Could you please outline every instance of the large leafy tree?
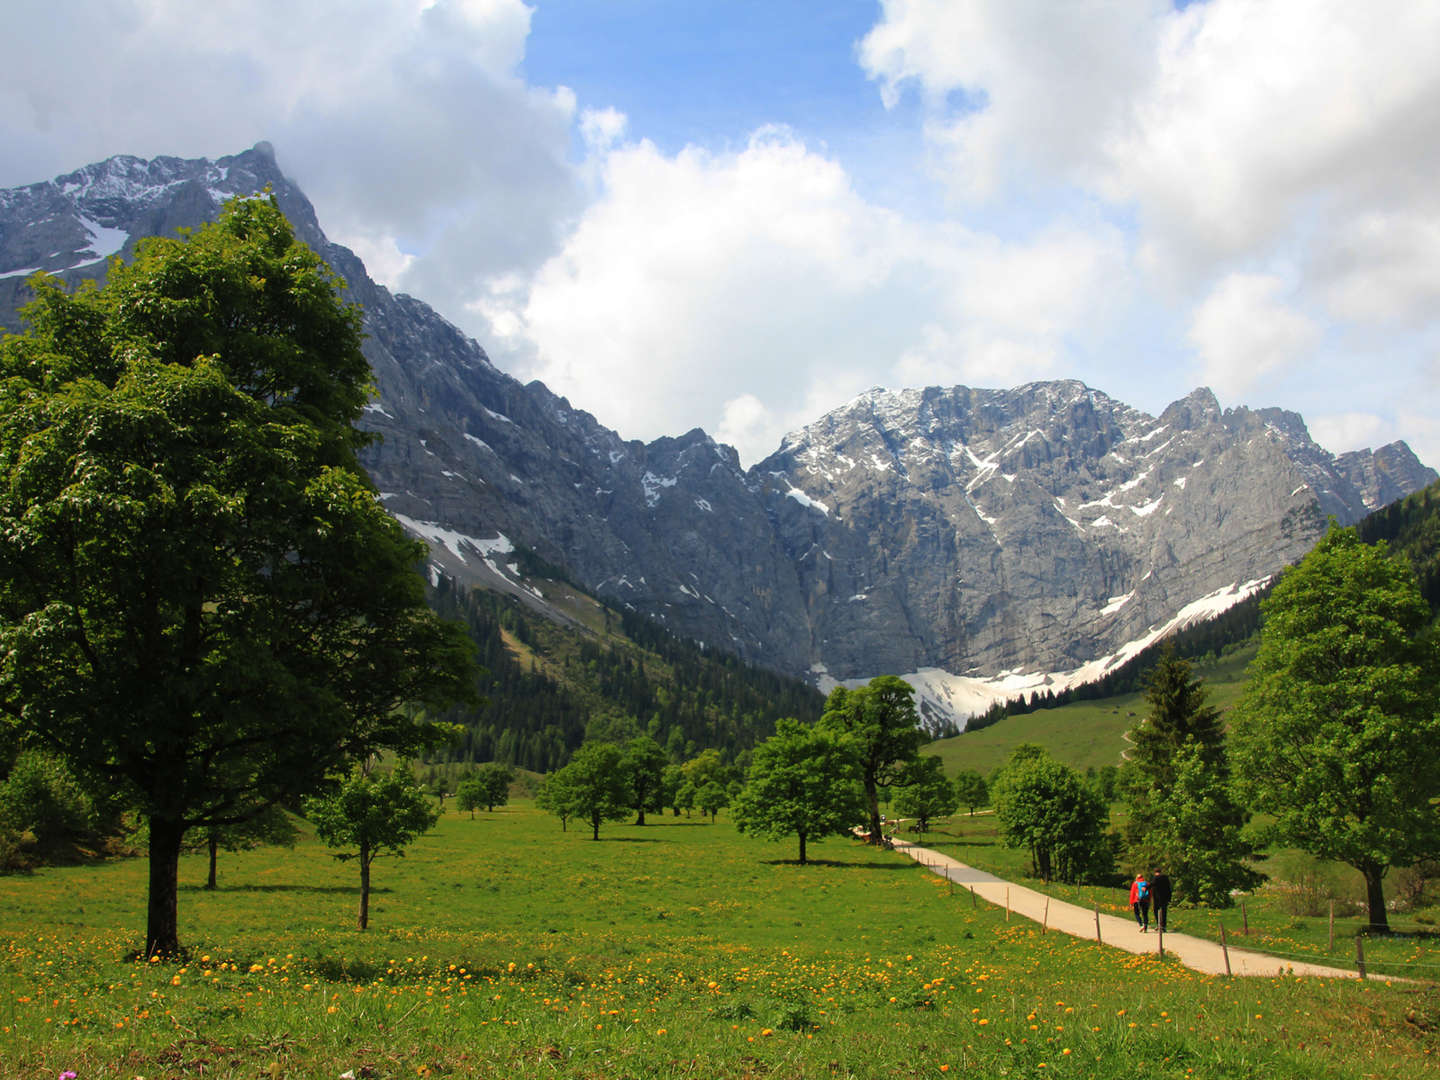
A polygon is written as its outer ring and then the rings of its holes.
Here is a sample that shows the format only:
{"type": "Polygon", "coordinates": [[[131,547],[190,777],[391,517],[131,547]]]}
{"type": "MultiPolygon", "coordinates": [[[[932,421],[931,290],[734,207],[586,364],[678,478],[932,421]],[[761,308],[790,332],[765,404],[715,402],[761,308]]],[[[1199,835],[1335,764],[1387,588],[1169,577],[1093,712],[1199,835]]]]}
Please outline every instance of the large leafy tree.
{"type": "Polygon", "coordinates": [[[1119,777],[1127,812],[1124,834],[1128,855],[1134,869],[1168,868],[1183,896],[1216,906],[1229,905],[1232,889],[1252,888],[1263,879],[1245,864],[1255,851],[1244,830],[1249,815],[1233,796],[1225,735],[1218,711],[1207,704],[1205,688],[1188,663],[1168,647],[1148,677],[1146,695],[1148,710],[1139,725],[1129,733],[1130,750],[1119,777]]]}
{"type": "Polygon", "coordinates": [[[339,300],[339,282],[267,199],[229,203],[219,222],[180,239],[147,239],[129,265],[112,263],[107,287],[68,293],[55,281],[36,277],[27,333],[0,341],[0,710],[25,738],[63,753],[77,769],[122,790],[149,820],[147,955],[177,951],[177,866],[186,830],[239,823],[259,808],[310,790],[352,760],[384,747],[409,753],[432,741],[436,730],[418,725],[399,706],[437,709],[472,692],[474,668],[463,632],[430,614],[416,568],[424,553],[383,510],[354,456],[368,438],[354,427],[370,391],[357,310],[339,300]]]}
{"type": "Polygon", "coordinates": [[[849,735],[857,753],[869,817],[869,832],[872,842],[880,843],[881,829],[878,791],[898,783],[916,758],[924,737],[919,727],[911,686],[896,676],[879,676],[865,686],[854,689],[838,687],[829,694],[819,725],[828,730],[849,735]]]}
{"type": "Polygon", "coordinates": [[[1007,846],[1028,849],[1036,874],[1046,881],[1055,880],[1072,883],[1098,879],[1111,872],[1113,860],[1110,844],[1105,834],[1107,808],[1073,768],[1055,760],[1035,744],[1021,744],[998,773],[991,792],[1007,846]]]}
{"type": "Polygon", "coordinates": [[[629,740],[624,747],[624,757],[622,766],[630,786],[631,807],[637,814],[635,825],[644,826],[646,810],[660,811],[663,807],[664,792],[664,771],[668,761],[664,750],[650,735],[639,735],[629,740]]]}
{"type": "Polygon", "coordinates": [[[1390,555],[1385,545],[1365,546],[1353,529],[1332,528],[1313,551],[1284,575],[1264,604],[1261,643],[1243,695],[1231,717],[1235,767],[1257,811],[1273,815],[1277,838],[1320,857],[1348,863],[1364,876],[1371,928],[1388,931],[1383,882],[1389,867],[1409,865],[1440,852],[1440,715],[1435,694],[1440,667],[1436,641],[1425,633],[1430,614],[1408,565],[1390,555]]]}
{"type": "Polygon", "coordinates": [[[358,769],[333,793],[310,800],[305,809],[314,826],[318,838],[329,847],[340,849],[335,857],[342,860],[355,859],[359,867],[360,889],[357,917],[357,929],[368,930],[372,863],[383,855],[403,856],[405,847],[436,824],[439,814],[414,779],[408,763],[404,763],[385,776],[358,769]]]}
{"type": "Polygon", "coordinates": [[[798,837],[798,858],[801,865],[807,862],[807,844],[827,836],[846,833],[864,814],[865,808],[858,757],[852,737],[827,728],[811,728],[791,718],[778,721],[775,734],[755,747],[744,786],[732,810],[739,831],[776,840],[791,835],[798,837]]]}
{"type": "Polygon", "coordinates": [[[572,757],[570,762],[549,777],[543,791],[545,808],[561,817],[562,827],[572,817],[586,821],[592,826],[592,839],[598,841],[600,825],[606,820],[618,820],[626,816],[631,808],[633,791],[625,765],[625,751],[616,743],[585,743],[572,757]]]}

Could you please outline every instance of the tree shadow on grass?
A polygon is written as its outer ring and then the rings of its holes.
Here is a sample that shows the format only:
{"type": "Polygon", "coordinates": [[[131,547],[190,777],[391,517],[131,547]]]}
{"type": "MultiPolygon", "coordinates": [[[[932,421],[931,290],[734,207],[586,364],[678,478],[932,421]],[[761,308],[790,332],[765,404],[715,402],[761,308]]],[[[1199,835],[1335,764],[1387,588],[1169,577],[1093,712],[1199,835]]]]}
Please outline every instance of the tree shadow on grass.
{"type": "MultiPolygon", "coordinates": [[[[185,884],[178,887],[178,891],[184,893],[294,893],[327,894],[359,894],[359,884],[342,886],[316,886],[289,884],[220,884],[214,889],[209,889],[202,885],[185,884]]],[[[372,896],[387,894],[393,891],[389,888],[372,886],[370,890],[372,896]]]]}
{"type": "Polygon", "coordinates": [[[664,843],[670,841],[657,837],[619,836],[601,836],[599,842],[642,843],[664,843]]]}
{"type": "Polygon", "coordinates": [[[804,865],[797,859],[780,859],[764,860],[764,865],[778,866],[809,867],[813,866],[818,867],[842,869],[865,869],[887,871],[907,871],[919,869],[919,864],[910,860],[904,863],[885,861],[844,861],[840,860],[808,858],[804,865]]]}

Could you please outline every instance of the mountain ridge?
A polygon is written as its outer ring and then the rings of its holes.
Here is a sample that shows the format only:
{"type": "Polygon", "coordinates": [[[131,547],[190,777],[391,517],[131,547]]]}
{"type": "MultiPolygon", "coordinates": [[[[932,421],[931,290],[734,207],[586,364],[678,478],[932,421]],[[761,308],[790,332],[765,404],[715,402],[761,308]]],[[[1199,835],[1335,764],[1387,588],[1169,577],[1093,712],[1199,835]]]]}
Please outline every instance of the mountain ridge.
{"type": "Polygon", "coordinates": [[[625,439],[539,382],[522,383],[495,367],[482,347],[422,302],[374,283],[354,253],[326,239],[310,204],[264,145],[219,160],[113,158],[44,183],[0,193],[0,325],[14,327],[26,270],[60,270],[70,280],[100,277],[111,254],[128,255],[139,236],[203,223],[231,196],[270,191],[301,237],[331,264],[365,312],[366,347],[379,391],[363,423],[384,438],[363,459],[388,509],[431,545],[432,573],[509,593],[544,611],[546,597],[518,569],[522,549],[566,569],[577,583],[619,606],[654,618],[677,634],[825,685],[895,671],[980,679],[1078,670],[1150,636],[1198,604],[1204,611],[1253,587],[1308,550],[1332,515],[1343,524],[1436,478],[1403,443],[1335,457],[1313,443],[1300,416],[1282,409],[1221,409],[1212,392],[1200,387],[1152,417],[1076,380],[1039,381],[1004,390],[949,387],[871,389],[785,437],[775,452],[750,468],[701,429],[647,443],[625,439]]]}

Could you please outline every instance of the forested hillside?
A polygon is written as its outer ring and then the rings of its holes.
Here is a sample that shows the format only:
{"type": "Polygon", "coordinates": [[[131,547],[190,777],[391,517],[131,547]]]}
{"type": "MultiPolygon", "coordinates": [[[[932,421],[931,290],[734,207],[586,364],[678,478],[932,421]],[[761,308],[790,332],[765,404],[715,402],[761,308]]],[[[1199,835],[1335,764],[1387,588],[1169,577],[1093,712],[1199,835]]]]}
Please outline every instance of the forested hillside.
{"type": "Polygon", "coordinates": [[[486,700],[478,709],[452,712],[445,718],[464,726],[465,734],[453,757],[463,762],[501,761],[539,772],[553,771],[588,737],[650,734],[677,761],[691,756],[712,746],[731,759],[773,732],[776,719],[791,716],[809,723],[818,718],[824,698],[809,686],[675,637],[642,617],[589,604],[597,613],[595,619],[563,625],[534,614],[512,598],[486,590],[467,590],[442,577],[432,591],[432,605],[443,615],[465,623],[485,669],[481,688],[486,700]]]}
{"type": "Polygon", "coordinates": [[[1422,594],[1430,606],[1432,614],[1440,614],[1440,481],[1369,515],[1357,527],[1361,539],[1367,543],[1387,541],[1393,553],[1402,555],[1409,560],[1416,574],[1422,594]]]}

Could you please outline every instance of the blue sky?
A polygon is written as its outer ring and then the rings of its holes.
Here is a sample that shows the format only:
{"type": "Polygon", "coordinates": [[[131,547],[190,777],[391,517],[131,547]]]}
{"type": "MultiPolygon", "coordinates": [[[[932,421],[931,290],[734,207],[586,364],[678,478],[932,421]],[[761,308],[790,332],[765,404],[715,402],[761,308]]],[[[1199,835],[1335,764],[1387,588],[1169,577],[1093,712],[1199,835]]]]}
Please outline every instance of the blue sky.
{"type": "Polygon", "coordinates": [[[115,153],[219,157],[268,138],[283,168],[307,190],[329,235],[355,248],[379,280],[423,298],[479,340],[504,370],[543,381],[628,437],[651,438],[702,426],[755,462],[787,432],[872,385],[1008,385],[1073,376],[1151,413],[1203,383],[1226,405],[1281,406],[1302,412],[1317,440],[1335,452],[1405,438],[1433,465],[1440,457],[1440,233],[1440,8],[1392,0],[1214,0],[1177,6],[1163,0],[1057,4],[1049,0],[680,3],[655,0],[214,0],[202,6],[163,0],[12,1],[3,17],[16,49],[0,77],[0,187],[43,180],[115,153]]]}

